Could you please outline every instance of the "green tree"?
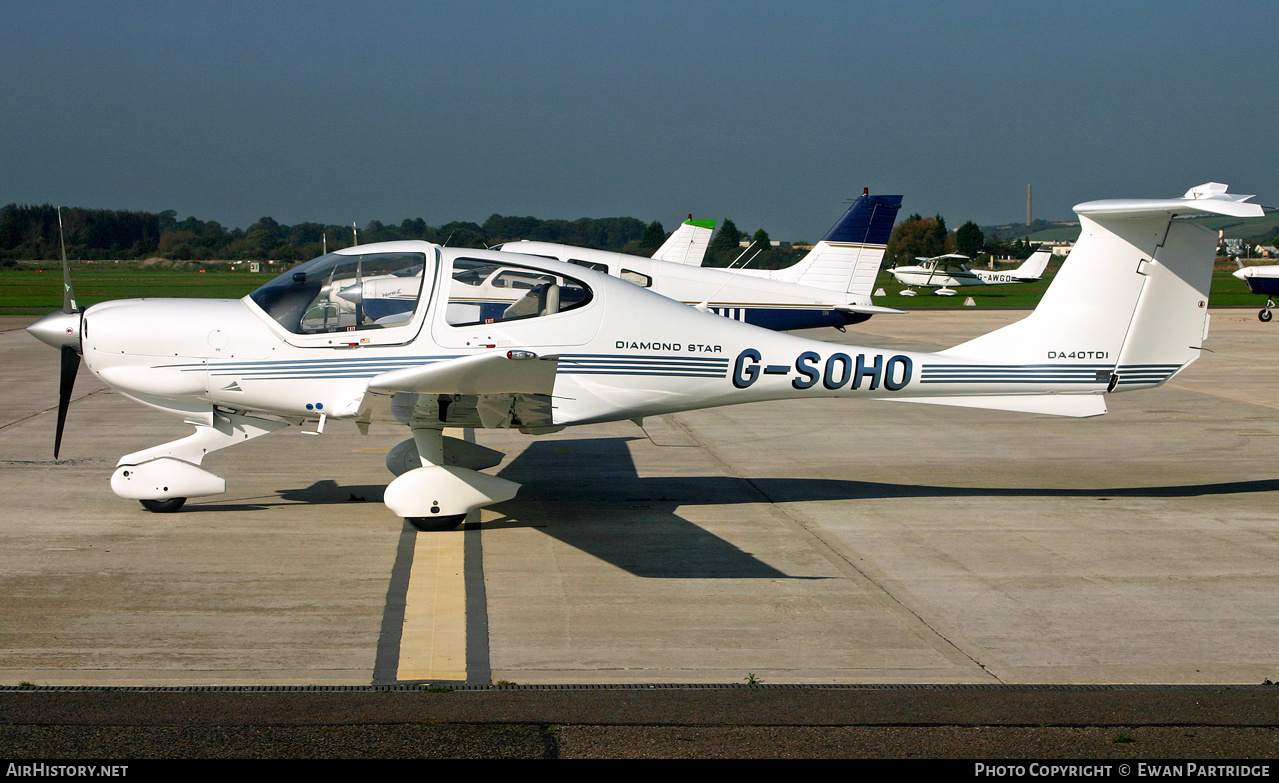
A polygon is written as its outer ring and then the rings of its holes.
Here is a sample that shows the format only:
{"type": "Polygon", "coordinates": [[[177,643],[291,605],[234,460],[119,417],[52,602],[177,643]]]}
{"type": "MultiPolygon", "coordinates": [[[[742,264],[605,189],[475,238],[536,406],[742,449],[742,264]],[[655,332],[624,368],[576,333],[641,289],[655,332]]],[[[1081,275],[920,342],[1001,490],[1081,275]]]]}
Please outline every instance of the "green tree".
{"type": "Polygon", "coordinates": [[[771,247],[771,241],[769,235],[763,228],[759,228],[752,237],[752,242],[757,250],[761,248],[766,250],[771,247]]]}
{"type": "Polygon", "coordinates": [[[722,224],[711,245],[711,250],[726,251],[732,251],[738,248],[743,235],[731,220],[725,219],[722,224]]]}
{"type": "Polygon", "coordinates": [[[974,258],[981,253],[985,238],[979,226],[972,221],[967,221],[956,230],[956,252],[974,258]]]}
{"type": "Polygon", "coordinates": [[[657,221],[654,221],[647,226],[639,243],[639,248],[656,250],[663,244],[668,236],[661,223],[657,221]]]}
{"type": "Polygon", "coordinates": [[[917,214],[913,214],[893,229],[886,251],[886,261],[890,264],[912,264],[916,257],[931,257],[940,255],[945,252],[946,231],[944,222],[939,216],[934,218],[925,218],[917,214]]]}

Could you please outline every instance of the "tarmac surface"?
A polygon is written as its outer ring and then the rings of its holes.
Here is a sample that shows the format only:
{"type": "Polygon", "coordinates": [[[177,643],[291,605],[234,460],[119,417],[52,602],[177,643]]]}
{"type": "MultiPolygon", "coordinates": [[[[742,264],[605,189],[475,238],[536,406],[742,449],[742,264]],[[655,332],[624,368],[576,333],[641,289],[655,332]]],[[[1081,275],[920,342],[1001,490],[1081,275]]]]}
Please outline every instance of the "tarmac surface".
{"type": "MultiPolygon", "coordinates": [[[[119,455],[184,436],[188,427],[121,398],[81,372],[59,461],[51,459],[58,355],[21,331],[32,318],[0,317],[0,465],[6,490],[0,513],[0,686],[0,757],[132,757],[114,741],[170,733],[168,746],[248,757],[264,747],[294,757],[325,755],[302,734],[318,725],[339,726],[336,756],[397,754],[368,728],[399,732],[403,749],[446,756],[510,746],[509,757],[640,756],[1053,756],[1274,757],[1279,699],[1279,542],[1274,522],[1279,364],[1274,331],[1250,310],[1215,311],[1204,357],[1159,390],[1109,395],[1107,416],[1083,420],[869,401],[830,400],[755,404],[569,430],[539,439],[501,430],[475,432],[477,441],[509,455],[494,472],[525,485],[517,499],[482,511],[460,531],[418,534],[378,503],[388,477],[382,456],[407,434],[376,426],[368,437],[333,422],[317,437],[292,429],[211,455],[204,466],[227,479],[226,495],[193,500],[178,514],[153,515],[111,493],[106,483],[119,455]],[[342,719],[396,702],[401,721],[342,719]],[[347,706],[320,710],[311,687],[347,688],[324,696],[347,706]],[[491,705],[468,720],[442,708],[459,703],[491,705]]],[[[1025,312],[964,310],[876,318],[843,334],[825,329],[807,335],[834,342],[928,350],[946,347],[1024,316],[1025,312]]]]}

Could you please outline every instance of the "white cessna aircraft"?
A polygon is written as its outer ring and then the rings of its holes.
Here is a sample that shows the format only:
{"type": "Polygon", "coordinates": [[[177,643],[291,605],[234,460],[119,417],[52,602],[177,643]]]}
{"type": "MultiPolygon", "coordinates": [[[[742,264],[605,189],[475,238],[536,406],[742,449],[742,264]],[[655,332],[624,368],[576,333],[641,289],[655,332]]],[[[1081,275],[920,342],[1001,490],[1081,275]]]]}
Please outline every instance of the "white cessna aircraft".
{"type": "Polygon", "coordinates": [[[63,309],[28,327],[32,335],[61,350],[63,360],[55,454],[79,361],[120,394],[193,424],[193,435],[122,457],[110,481],[113,491],[154,511],[174,511],[189,498],[225,492],[225,480],[199,467],[207,454],[283,428],[334,419],[404,425],[411,435],[386,458],[396,478],[386,487],[384,503],[420,529],[455,527],[470,510],[510,499],[520,485],[479,471],[496,464],[500,454],[443,435],[443,427],[517,428],[533,436],[577,424],[624,420],[708,407],[788,398],[857,397],[1073,416],[1104,414],[1106,393],[1157,387],[1197,359],[1207,328],[1207,298],[1217,235],[1177,216],[1206,213],[1245,217],[1263,215],[1261,207],[1209,184],[1172,199],[1095,201],[1077,205],[1083,234],[1035,311],[1020,321],[939,353],[854,347],[809,340],[709,315],[613,277],[557,260],[407,241],[348,248],[319,257],[279,276],[242,300],[120,300],[77,309],[68,281],[63,309]],[[353,277],[357,269],[389,273],[423,267],[411,312],[386,323],[322,308],[325,281],[353,277]],[[537,283],[498,300],[482,284],[500,269],[515,269],[537,283]]]}
{"type": "Polygon", "coordinates": [[[670,263],[612,252],[537,241],[517,241],[495,246],[495,250],[552,258],[618,277],[667,297],[728,318],[779,331],[833,326],[839,328],[865,321],[875,314],[903,312],[871,303],[872,290],[902,197],[862,194],[820,242],[796,264],[783,270],[727,269],[696,266],[691,252],[687,263],[670,263]]]}
{"type": "MultiPolygon", "coordinates": [[[[967,255],[950,254],[924,259],[917,259],[918,265],[892,267],[888,272],[903,285],[938,289],[934,293],[941,295],[955,295],[954,287],[1022,283],[1040,281],[1052,254],[1050,249],[1038,249],[1015,270],[991,271],[970,269],[964,262],[971,260],[967,255]]],[[[914,291],[902,291],[902,295],[914,295],[914,291]]]]}

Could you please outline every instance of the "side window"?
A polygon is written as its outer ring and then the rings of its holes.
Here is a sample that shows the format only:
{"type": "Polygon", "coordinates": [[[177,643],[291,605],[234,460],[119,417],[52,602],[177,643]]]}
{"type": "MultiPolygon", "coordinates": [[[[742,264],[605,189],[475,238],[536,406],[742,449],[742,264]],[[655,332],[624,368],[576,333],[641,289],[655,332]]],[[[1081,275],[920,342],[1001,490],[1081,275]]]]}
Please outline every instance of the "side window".
{"type": "Polygon", "coordinates": [[[583,260],[570,259],[569,263],[580,266],[605,274],[609,274],[609,269],[607,264],[591,262],[583,260]]]}
{"type": "Polygon", "coordinates": [[[591,298],[591,291],[583,282],[546,271],[483,260],[462,258],[454,261],[445,318],[448,325],[459,326],[494,323],[552,315],[585,305],[591,298]]]}
{"type": "Polygon", "coordinates": [[[499,273],[492,281],[493,287],[526,290],[530,290],[539,286],[555,282],[555,277],[548,275],[512,270],[506,270],[499,273]]]}
{"type": "Polygon", "coordinates": [[[647,275],[627,269],[622,269],[620,275],[622,279],[633,284],[647,288],[652,286],[652,278],[647,275]]]}

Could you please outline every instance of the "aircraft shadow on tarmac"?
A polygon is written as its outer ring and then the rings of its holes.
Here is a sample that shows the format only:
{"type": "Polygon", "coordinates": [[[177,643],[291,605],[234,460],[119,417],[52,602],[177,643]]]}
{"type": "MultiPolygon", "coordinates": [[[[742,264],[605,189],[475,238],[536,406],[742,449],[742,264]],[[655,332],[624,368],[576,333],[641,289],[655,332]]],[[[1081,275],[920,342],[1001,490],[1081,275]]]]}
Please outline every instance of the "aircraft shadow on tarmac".
{"type": "MultiPolygon", "coordinates": [[[[634,438],[589,439],[536,441],[498,472],[502,477],[524,484],[517,498],[492,507],[505,516],[485,523],[483,528],[530,527],[637,576],[653,578],[820,578],[786,574],[676,513],[681,506],[716,506],[762,502],[783,503],[905,498],[1024,497],[1190,497],[1279,491],[1279,479],[1165,486],[1085,488],[940,486],[816,478],[739,478],[727,476],[640,476],[628,445],[634,438]]],[[[314,504],[356,504],[381,502],[383,485],[344,485],[327,478],[301,488],[277,490],[275,497],[247,498],[241,503],[192,504],[190,511],[265,509],[287,501],[314,504]]]]}
{"type": "Polygon", "coordinates": [[[819,578],[784,573],[731,542],[676,514],[679,506],[745,503],[761,500],[742,480],[719,477],[640,477],[628,445],[632,438],[600,438],[594,439],[537,441],[499,471],[499,476],[524,484],[517,498],[495,507],[505,513],[505,518],[485,523],[486,528],[509,526],[534,527],[556,539],[636,576],[667,579],[724,578],[794,579],[819,578]]]}

